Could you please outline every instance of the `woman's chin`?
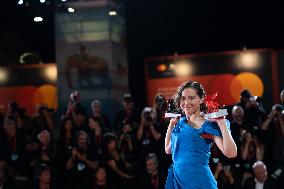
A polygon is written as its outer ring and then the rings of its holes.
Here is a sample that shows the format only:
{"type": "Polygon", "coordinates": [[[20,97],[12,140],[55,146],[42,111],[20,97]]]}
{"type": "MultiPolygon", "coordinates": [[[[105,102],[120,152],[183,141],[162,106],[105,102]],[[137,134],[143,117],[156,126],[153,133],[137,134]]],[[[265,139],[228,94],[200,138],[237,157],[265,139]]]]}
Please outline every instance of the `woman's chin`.
{"type": "Polygon", "coordinates": [[[192,115],[194,113],[190,111],[185,111],[185,114],[188,115],[192,115]]]}

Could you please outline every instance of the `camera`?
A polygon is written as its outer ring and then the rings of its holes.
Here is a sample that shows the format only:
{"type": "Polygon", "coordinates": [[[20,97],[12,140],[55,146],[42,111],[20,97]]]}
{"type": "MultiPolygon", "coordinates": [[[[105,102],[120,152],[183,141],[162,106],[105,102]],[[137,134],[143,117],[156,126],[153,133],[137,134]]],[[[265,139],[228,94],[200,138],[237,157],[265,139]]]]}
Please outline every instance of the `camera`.
{"type": "Polygon", "coordinates": [[[9,107],[10,105],[11,113],[13,114],[18,113],[16,114],[23,115],[27,112],[26,111],[24,108],[20,108],[17,102],[13,101],[14,102],[10,102],[9,107]]]}
{"type": "Polygon", "coordinates": [[[73,103],[75,103],[79,102],[80,98],[80,94],[79,91],[75,91],[70,94],[70,98],[73,103]]]}
{"type": "Polygon", "coordinates": [[[145,120],[148,121],[154,121],[154,119],[151,112],[145,112],[147,113],[143,113],[145,114],[143,115],[145,120]]]}
{"type": "Polygon", "coordinates": [[[248,99],[252,102],[257,102],[258,97],[257,96],[253,96],[248,99]]]}
{"type": "Polygon", "coordinates": [[[152,109],[153,108],[148,107],[144,108],[144,109],[142,113],[143,118],[148,122],[153,122],[155,118],[155,115],[152,109]]]}
{"type": "Polygon", "coordinates": [[[229,165],[225,165],[224,167],[223,165],[223,170],[226,171],[230,171],[231,166],[229,165]]]}
{"type": "Polygon", "coordinates": [[[54,111],[54,109],[53,108],[49,108],[45,105],[40,105],[39,108],[39,112],[41,112],[45,111],[49,113],[55,112],[54,111]]]}

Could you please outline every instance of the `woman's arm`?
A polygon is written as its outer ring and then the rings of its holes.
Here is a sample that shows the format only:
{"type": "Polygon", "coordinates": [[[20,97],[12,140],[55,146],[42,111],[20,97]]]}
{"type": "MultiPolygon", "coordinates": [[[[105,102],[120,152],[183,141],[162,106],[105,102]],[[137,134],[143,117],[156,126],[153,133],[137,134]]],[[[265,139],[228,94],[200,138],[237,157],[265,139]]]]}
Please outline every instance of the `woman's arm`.
{"type": "Polygon", "coordinates": [[[137,140],[142,140],[144,128],[144,124],[145,122],[143,116],[141,119],[141,122],[138,129],[137,134],[137,140]]]}
{"type": "Polygon", "coordinates": [[[108,160],[107,163],[110,168],[119,175],[123,178],[129,178],[133,177],[125,173],[118,169],[118,166],[117,168],[116,164],[114,160],[108,160]]]}
{"type": "Polygon", "coordinates": [[[248,150],[249,142],[245,142],[245,144],[243,144],[242,148],[241,146],[241,156],[243,160],[246,160],[248,156],[248,150]]]}
{"type": "Polygon", "coordinates": [[[233,158],[237,156],[237,148],[235,143],[230,133],[227,128],[226,124],[226,120],[223,118],[219,119],[216,120],[216,121],[218,124],[222,134],[222,138],[220,137],[215,136],[214,139],[215,142],[218,147],[222,152],[223,154],[229,158],[233,158]]]}
{"type": "Polygon", "coordinates": [[[166,133],[165,142],[165,153],[167,154],[171,154],[171,143],[170,141],[172,130],[178,121],[179,119],[179,117],[175,118],[173,118],[171,119],[166,133]]]}
{"type": "Polygon", "coordinates": [[[161,138],[161,134],[157,131],[156,130],[154,126],[152,124],[149,128],[152,135],[155,140],[157,141],[161,138]]]}
{"type": "Polygon", "coordinates": [[[273,118],[274,117],[270,116],[262,123],[260,128],[262,128],[260,129],[264,131],[267,130],[269,125],[273,118]]]}

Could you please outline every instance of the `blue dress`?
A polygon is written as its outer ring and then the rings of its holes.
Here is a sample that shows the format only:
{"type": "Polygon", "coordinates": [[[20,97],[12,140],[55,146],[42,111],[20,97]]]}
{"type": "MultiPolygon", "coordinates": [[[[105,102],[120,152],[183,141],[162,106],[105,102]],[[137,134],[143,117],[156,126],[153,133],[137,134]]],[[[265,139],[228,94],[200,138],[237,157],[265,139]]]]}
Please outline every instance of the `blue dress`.
{"type": "MultiPolygon", "coordinates": [[[[221,132],[217,123],[206,120],[200,128],[196,129],[187,124],[187,118],[181,118],[176,126],[173,128],[171,136],[171,148],[173,164],[169,167],[167,180],[165,188],[168,189],[217,189],[217,183],[209,167],[209,158],[211,153],[210,150],[213,140],[211,139],[201,137],[202,134],[209,134],[222,137],[221,132]]],[[[226,124],[228,129],[230,130],[230,124],[228,120],[226,120],[226,124]]]]}

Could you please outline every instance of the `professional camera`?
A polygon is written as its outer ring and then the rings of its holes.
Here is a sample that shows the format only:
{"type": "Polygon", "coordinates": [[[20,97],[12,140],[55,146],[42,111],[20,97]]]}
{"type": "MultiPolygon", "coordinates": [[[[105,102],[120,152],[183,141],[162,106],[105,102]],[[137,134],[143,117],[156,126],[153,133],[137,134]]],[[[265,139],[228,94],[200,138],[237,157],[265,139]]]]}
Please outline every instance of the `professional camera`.
{"type": "Polygon", "coordinates": [[[52,108],[48,108],[45,104],[44,106],[43,104],[39,106],[39,112],[41,112],[45,111],[49,113],[55,112],[54,111],[54,109],[52,108]]]}
{"type": "Polygon", "coordinates": [[[155,119],[155,115],[152,109],[152,108],[149,107],[145,107],[142,113],[143,118],[148,122],[153,122],[155,119]]]}
{"type": "Polygon", "coordinates": [[[70,98],[72,102],[76,103],[80,101],[80,95],[79,91],[75,91],[70,94],[70,98]]]}
{"type": "Polygon", "coordinates": [[[20,108],[17,102],[13,101],[14,102],[10,102],[9,105],[10,109],[10,113],[14,114],[17,113],[18,115],[22,115],[26,113],[26,110],[24,108],[20,108]]]}

